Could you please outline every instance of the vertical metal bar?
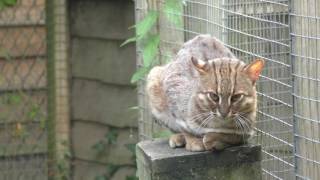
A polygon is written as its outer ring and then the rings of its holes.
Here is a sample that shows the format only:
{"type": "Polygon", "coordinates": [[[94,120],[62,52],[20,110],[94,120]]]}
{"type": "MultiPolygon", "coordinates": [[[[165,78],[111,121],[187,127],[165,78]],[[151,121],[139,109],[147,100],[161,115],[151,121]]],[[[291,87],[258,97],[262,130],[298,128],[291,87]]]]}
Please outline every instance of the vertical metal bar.
{"type": "Polygon", "coordinates": [[[294,176],[296,179],[297,169],[297,158],[296,153],[297,149],[297,140],[296,136],[297,128],[297,121],[295,117],[295,107],[296,109],[295,102],[295,98],[293,95],[295,90],[294,89],[296,86],[294,79],[293,73],[294,73],[295,62],[295,58],[296,57],[292,56],[293,52],[293,42],[294,38],[292,34],[290,33],[293,31],[293,27],[292,26],[294,25],[292,21],[292,11],[294,0],[290,0],[288,5],[289,15],[289,20],[288,18],[289,24],[289,28],[290,46],[290,54],[289,58],[290,58],[291,69],[290,75],[291,73],[291,84],[292,86],[291,91],[293,110],[292,116],[293,120],[293,145],[294,171],[294,176]]]}

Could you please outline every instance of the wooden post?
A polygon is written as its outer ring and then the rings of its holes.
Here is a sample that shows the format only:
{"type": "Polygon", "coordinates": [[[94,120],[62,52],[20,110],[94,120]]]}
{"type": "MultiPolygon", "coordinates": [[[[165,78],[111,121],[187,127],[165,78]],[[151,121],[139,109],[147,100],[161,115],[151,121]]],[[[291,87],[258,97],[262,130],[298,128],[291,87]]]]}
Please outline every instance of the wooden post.
{"type": "Polygon", "coordinates": [[[49,162],[49,179],[70,179],[70,169],[68,156],[70,151],[69,148],[70,116],[69,93],[69,70],[68,66],[69,62],[69,37],[67,15],[67,0],[59,0],[55,1],[46,1],[47,5],[48,39],[48,90],[49,94],[48,101],[48,111],[49,115],[48,124],[48,140],[49,162]]]}

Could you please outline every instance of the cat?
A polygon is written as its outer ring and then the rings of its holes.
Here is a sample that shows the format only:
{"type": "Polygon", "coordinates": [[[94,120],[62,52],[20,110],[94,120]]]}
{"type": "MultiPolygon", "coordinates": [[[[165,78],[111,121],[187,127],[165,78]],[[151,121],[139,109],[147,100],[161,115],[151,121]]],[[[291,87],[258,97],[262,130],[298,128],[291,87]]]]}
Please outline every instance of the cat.
{"type": "Polygon", "coordinates": [[[146,89],[152,113],[158,123],[165,126],[176,134],[172,135],[169,140],[169,144],[171,148],[184,147],[190,151],[221,150],[227,147],[244,143],[252,136],[255,125],[257,100],[255,84],[264,65],[264,61],[258,59],[247,65],[243,62],[236,58],[234,54],[217,39],[208,35],[199,35],[183,44],[173,61],[165,65],[154,67],[149,73],[147,79],[146,89]]]}

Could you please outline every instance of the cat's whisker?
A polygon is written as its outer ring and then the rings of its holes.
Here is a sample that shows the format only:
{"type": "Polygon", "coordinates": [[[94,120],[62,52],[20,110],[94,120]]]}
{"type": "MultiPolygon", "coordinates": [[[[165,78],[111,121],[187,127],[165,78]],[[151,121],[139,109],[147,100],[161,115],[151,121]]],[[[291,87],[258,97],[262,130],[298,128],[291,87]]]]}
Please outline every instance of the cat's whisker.
{"type": "Polygon", "coordinates": [[[211,120],[211,115],[210,115],[205,119],[203,120],[199,127],[205,127],[203,126],[207,123],[206,122],[211,120]]]}
{"type": "Polygon", "coordinates": [[[200,118],[208,114],[206,113],[199,113],[201,114],[197,114],[191,117],[189,117],[189,120],[192,121],[196,119],[200,118]]]}
{"type": "Polygon", "coordinates": [[[245,140],[245,130],[243,125],[240,120],[240,119],[237,118],[237,121],[236,121],[238,124],[240,128],[240,132],[241,130],[243,140],[245,140]]]}
{"type": "Polygon", "coordinates": [[[238,119],[235,119],[235,124],[238,130],[242,131],[241,127],[238,121],[238,119]]]}
{"type": "Polygon", "coordinates": [[[242,131],[238,121],[239,120],[235,119],[236,130],[237,129],[241,131],[242,131]]]}
{"type": "Polygon", "coordinates": [[[249,113],[239,113],[239,116],[246,120],[250,122],[250,121],[252,121],[245,116],[249,113]]]}
{"type": "Polygon", "coordinates": [[[209,112],[202,112],[204,113],[199,113],[193,116],[192,117],[192,118],[195,117],[203,115],[209,115],[211,113],[209,112]]]}
{"type": "Polygon", "coordinates": [[[239,116],[239,121],[242,122],[242,123],[244,127],[243,138],[245,138],[244,136],[246,133],[247,135],[249,131],[250,132],[251,129],[248,123],[249,122],[247,122],[239,116]]]}
{"type": "Polygon", "coordinates": [[[207,126],[209,124],[212,119],[213,121],[215,116],[213,115],[212,115],[210,117],[205,123],[203,127],[207,126]]]}
{"type": "Polygon", "coordinates": [[[238,119],[242,126],[243,126],[244,130],[244,131],[248,131],[249,128],[246,122],[247,121],[244,121],[239,115],[239,118],[238,119]]]}
{"type": "Polygon", "coordinates": [[[214,116],[210,114],[208,117],[203,120],[196,130],[197,132],[201,129],[200,128],[204,127],[209,123],[212,118],[213,116],[214,118],[214,116]]]}
{"type": "Polygon", "coordinates": [[[250,121],[239,113],[237,113],[236,118],[237,122],[241,125],[242,129],[243,138],[246,138],[244,137],[245,135],[246,134],[251,130],[251,128],[249,122],[247,121],[250,121]]]}
{"type": "Polygon", "coordinates": [[[214,113],[210,111],[211,112],[200,113],[190,118],[189,121],[194,122],[201,119],[202,118],[206,118],[210,116],[214,116],[217,114],[215,113],[214,113]]]}
{"type": "Polygon", "coordinates": [[[246,129],[248,129],[249,128],[246,120],[244,120],[240,115],[239,117],[239,121],[243,124],[246,129]]]}
{"type": "Polygon", "coordinates": [[[238,116],[244,121],[248,128],[249,131],[251,129],[250,124],[250,120],[247,118],[241,115],[238,116]]]}
{"type": "Polygon", "coordinates": [[[189,121],[194,122],[204,117],[206,117],[210,116],[210,114],[206,112],[204,113],[200,113],[190,118],[189,121]]]}
{"type": "Polygon", "coordinates": [[[242,134],[243,131],[240,124],[239,123],[237,118],[236,117],[235,122],[236,127],[242,134]]]}

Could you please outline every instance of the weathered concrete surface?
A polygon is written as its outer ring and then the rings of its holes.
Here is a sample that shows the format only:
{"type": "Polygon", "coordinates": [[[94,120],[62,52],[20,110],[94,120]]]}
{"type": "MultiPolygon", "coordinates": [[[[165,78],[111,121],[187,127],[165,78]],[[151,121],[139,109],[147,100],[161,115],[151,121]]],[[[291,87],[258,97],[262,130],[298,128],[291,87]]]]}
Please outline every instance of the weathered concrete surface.
{"type": "Polygon", "coordinates": [[[86,38],[73,38],[72,43],[72,47],[73,47],[71,60],[72,64],[72,73],[73,77],[91,79],[98,80],[103,82],[108,83],[123,85],[130,85],[130,79],[136,68],[135,53],[135,46],[132,44],[123,47],[119,47],[123,41],[115,40],[92,39],[86,38]]]}
{"type": "Polygon", "coordinates": [[[128,28],[134,24],[134,1],[130,0],[110,0],[106,1],[102,0],[73,0],[70,9],[71,23],[71,33],[78,36],[87,37],[107,39],[113,39],[124,40],[130,37],[134,36],[134,30],[129,31],[128,28]]]}
{"type": "MultiPolygon", "coordinates": [[[[93,161],[89,161],[77,160],[77,159],[73,161],[73,179],[76,180],[95,180],[99,179],[97,177],[108,174],[108,164],[92,162],[93,161]]],[[[135,174],[136,169],[130,166],[123,166],[125,167],[120,167],[110,178],[110,180],[125,180],[127,176],[131,176],[135,174]]]]}
{"type": "Polygon", "coordinates": [[[95,180],[96,178],[97,177],[106,173],[106,164],[98,163],[90,161],[87,161],[75,159],[74,161],[73,159],[73,173],[72,171],[73,178],[71,179],[78,180],[95,180]]]}
{"type": "Polygon", "coordinates": [[[73,86],[72,91],[72,105],[73,109],[72,112],[72,116],[74,120],[83,120],[93,122],[101,123],[106,125],[110,125],[116,127],[136,127],[138,114],[136,110],[129,110],[130,107],[136,106],[137,102],[137,96],[136,98],[134,87],[119,86],[108,84],[101,83],[96,81],[83,80],[79,79],[74,79],[72,85],[73,86]]]}
{"type": "Polygon", "coordinates": [[[68,4],[69,12],[71,53],[70,62],[72,82],[71,87],[71,101],[72,105],[71,114],[72,121],[71,137],[73,157],[73,180],[95,180],[97,176],[105,175],[106,179],[117,180],[124,180],[127,175],[135,175],[133,152],[127,148],[127,144],[135,144],[138,140],[137,123],[138,111],[129,109],[130,107],[137,106],[137,96],[136,87],[130,83],[130,79],[136,68],[136,51],[134,43],[123,47],[119,46],[128,38],[134,36],[134,30],[128,31],[128,28],[134,24],[134,2],[130,0],[70,0],[68,4]],[[106,136],[111,130],[119,134],[113,143],[105,143],[109,140],[106,136]],[[111,178],[108,169],[111,164],[120,167],[111,178]],[[99,142],[103,142],[99,148],[92,148],[99,142]]]}
{"type": "Polygon", "coordinates": [[[125,146],[128,144],[135,144],[138,140],[136,129],[132,129],[131,133],[129,129],[117,129],[117,137],[114,144],[108,144],[105,135],[110,131],[110,127],[101,125],[101,124],[83,122],[79,121],[74,121],[73,123],[71,136],[73,141],[72,146],[73,152],[75,158],[92,162],[104,163],[108,163],[116,165],[133,165],[134,163],[132,160],[133,155],[131,151],[125,146]],[[99,152],[92,147],[100,141],[105,142],[105,146],[101,153],[99,152]]]}
{"type": "Polygon", "coordinates": [[[243,180],[248,180],[252,179],[256,180],[261,179],[261,168],[260,164],[261,158],[261,147],[254,145],[247,145],[228,148],[220,152],[190,152],[185,150],[184,148],[172,149],[168,146],[167,140],[162,139],[160,140],[139,142],[136,147],[138,170],[140,180],[182,180],[180,179],[189,180],[243,180]]]}

